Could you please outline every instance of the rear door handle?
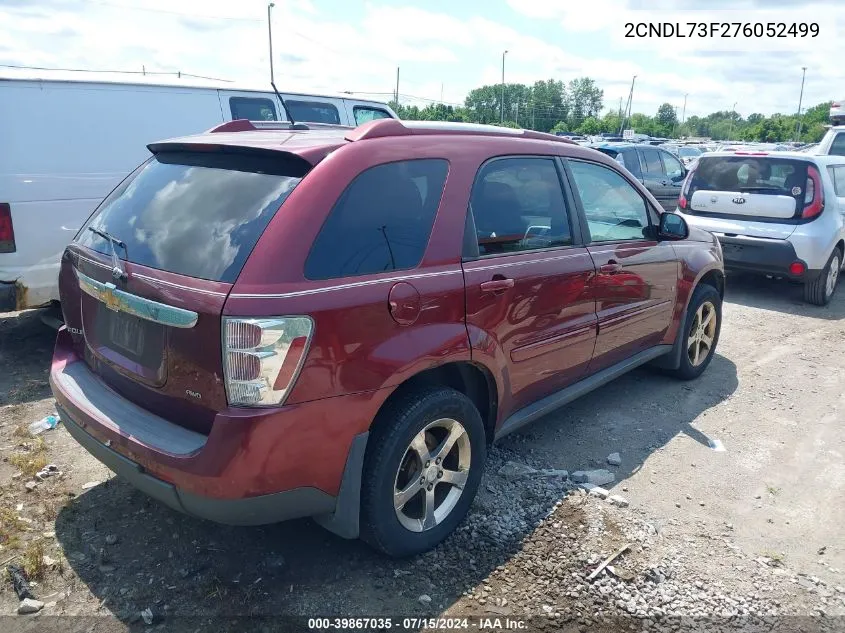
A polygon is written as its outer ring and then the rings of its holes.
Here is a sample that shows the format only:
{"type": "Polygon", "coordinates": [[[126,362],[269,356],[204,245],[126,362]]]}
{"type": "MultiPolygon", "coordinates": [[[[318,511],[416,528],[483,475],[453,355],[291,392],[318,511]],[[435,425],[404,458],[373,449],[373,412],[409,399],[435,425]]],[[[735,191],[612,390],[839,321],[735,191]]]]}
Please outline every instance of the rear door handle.
{"type": "Polygon", "coordinates": [[[606,264],[600,265],[600,273],[605,274],[615,274],[621,272],[623,267],[620,263],[610,261],[610,262],[606,264]]]}
{"type": "Polygon", "coordinates": [[[509,278],[502,278],[480,283],[480,287],[481,291],[486,292],[501,292],[514,287],[514,280],[509,278]]]}

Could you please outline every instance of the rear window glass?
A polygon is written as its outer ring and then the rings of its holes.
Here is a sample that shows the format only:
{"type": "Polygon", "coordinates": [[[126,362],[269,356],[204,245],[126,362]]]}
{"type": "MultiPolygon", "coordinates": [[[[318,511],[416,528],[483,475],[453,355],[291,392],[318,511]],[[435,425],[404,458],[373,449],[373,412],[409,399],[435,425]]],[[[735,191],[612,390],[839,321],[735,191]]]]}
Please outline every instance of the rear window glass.
{"type": "Polygon", "coordinates": [[[313,101],[305,101],[286,99],[285,103],[293,119],[298,122],[307,122],[331,124],[340,124],[340,117],[337,109],[332,103],[313,101]]]}
{"type": "Polygon", "coordinates": [[[426,248],[440,201],[448,169],[448,161],[441,159],[423,159],[384,164],[368,169],[355,178],[338,200],[317,236],[305,265],[305,276],[309,279],[327,279],[413,268],[419,264],[426,248]]]}
{"type": "Polygon", "coordinates": [[[807,176],[806,162],[801,161],[769,157],[740,156],[720,157],[710,157],[705,155],[700,158],[690,185],[689,196],[699,190],[712,191],[745,192],[749,193],[792,196],[797,199],[804,199],[807,176]]]}
{"type": "Polygon", "coordinates": [[[362,106],[354,106],[353,110],[355,119],[356,125],[360,125],[374,120],[388,118],[392,118],[390,114],[384,109],[362,106]]]}
{"type": "Polygon", "coordinates": [[[845,133],[839,133],[833,140],[829,154],[832,155],[845,156],[845,133]]]}
{"type": "Polygon", "coordinates": [[[93,227],[125,242],[126,248],[115,247],[118,256],[130,262],[182,275],[230,283],[234,282],[257,241],[282,203],[300,181],[306,170],[304,163],[294,159],[230,155],[201,155],[178,153],[162,153],[148,160],[107,197],[78,234],[77,242],[106,255],[112,254],[109,242],[88,229],[93,227]]]}

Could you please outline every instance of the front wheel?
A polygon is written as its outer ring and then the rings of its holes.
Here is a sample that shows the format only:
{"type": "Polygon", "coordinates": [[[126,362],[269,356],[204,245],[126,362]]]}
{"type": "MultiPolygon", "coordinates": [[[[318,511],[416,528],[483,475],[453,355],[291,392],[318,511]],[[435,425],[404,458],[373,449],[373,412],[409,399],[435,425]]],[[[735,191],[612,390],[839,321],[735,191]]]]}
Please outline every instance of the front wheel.
{"type": "Polygon", "coordinates": [[[479,486],[486,459],[486,433],[480,414],[470,399],[456,390],[440,387],[431,387],[404,394],[380,412],[369,440],[361,492],[361,537],[374,548],[391,556],[401,557],[421,553],[434,547],[448,536],[466,515],[479,486]]]}
{"type": "Polygon", "coordinates": [[[835,290],[838,281],[840,270],[842,266],[842,254],[838,248],[835,248],[828,261],[825,267],[814,281],[805,283],[804,290],[804,297],[806,302],[816,305],[822,306],[828,304],[835,290]]]}
{"type": "Polygon", "coordinates": [[[691,380],[701,375],[712,360],[720,334],[722,310],[722,299],[717,290],[711,286],[703,284],[695,288],[689,303],[684,323],[678,334],[681,339],[682,350],[679,367],[670,373],[683,380],[691,380]]]}

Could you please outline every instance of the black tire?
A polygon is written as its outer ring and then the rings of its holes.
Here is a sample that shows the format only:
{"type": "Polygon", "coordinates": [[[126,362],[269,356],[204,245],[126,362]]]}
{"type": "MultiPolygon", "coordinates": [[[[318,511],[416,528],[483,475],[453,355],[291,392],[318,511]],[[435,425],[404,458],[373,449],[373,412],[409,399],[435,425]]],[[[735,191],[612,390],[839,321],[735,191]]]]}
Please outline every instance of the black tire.
{"type": "MultiPolygon", "coordinates": [[[[836,288],[835,282],[832,290],[828,291],[827,283],[830,275],[834,258],[838,260],[838,265],[841,269],[843,255],[838,246],[833,251],[824,268],[819,275],[814,281],[805,283],[804,288],[804,297],[805,301],[811,304],[819,306],[827,305],[830,301],[836,288]]],[[[838,272],[836,281],[838,283],[838,272]]]]}
{"type": "Polygon", "coordinates": [[[691,380],[700,376],[709,365],[715,353],[719,338],[722,319],[722,300],[717,290],[712,286],[705,284],[700,284],[695,289],[689,303],[682,328],[678,331],[678,336],[681,337],[680,343],[682,347],[679,368],[667,371],[671,375],[682,380],[691,380]],[[692,333],[698,308],[709,301],[714,306],[716,318],[715,333],[705,359],[695,366],[691,360],[687,343],[692,333]]]}
{"type": "Polygon", "coordinates": [[[433,548],[453,532],[466,515],[476,494],[485,466],[487,445],[485,427],[478,410],[470,399],[458,391],[443,387],[426,387],[400,395],[380,412],[375,421],[368,443],[362,480],[360,527],[361,538],[378,551],[394,557],[405,557],[421,553],[433,548]],[[419,532],[411,531],[400,522],[394,504],[394,487],[398,470],[414,437],[431,423],[444,417],[456,420],[463,426],[469,439],[470,453],[470,465],[463,490],[456,504],[443,520],[432,528],[419,532]]]}

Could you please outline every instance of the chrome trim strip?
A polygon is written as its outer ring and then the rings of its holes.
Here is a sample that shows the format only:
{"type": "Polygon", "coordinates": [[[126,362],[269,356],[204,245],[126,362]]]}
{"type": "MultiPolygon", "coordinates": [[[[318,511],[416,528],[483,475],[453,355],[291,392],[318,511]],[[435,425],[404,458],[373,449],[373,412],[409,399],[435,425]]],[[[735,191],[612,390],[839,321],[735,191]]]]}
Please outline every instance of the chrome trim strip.
{"type": "Polygon", "coordinates": [[[477,267],[466,266],[466,271],[469,272],[492,270],[510,267],[534,264],[541,264],[546,262],[555,261],[579,257],[589,257],[589,253],[585,249],[583,252],[573,253],[540,259],[529,259],[511,262],[501,262],[493,265],[477,267]]]}
{"type": "Polygon", "coordinates": [[[153,322],[167,326],[181,328],[193,328],[197,321],[198,314],[192,311],[168,305],[148,299],[117,289],[114,284],[99,282],[76,270],[79,286],[82,291],[106,305],[109,309],[126,313],[153,322]]]}
{"type": "Polygon", "coordinates": [[[363,287],[391,282],[407,281],[411,280],[443,276],[457,274],[462,274],[462,270],[458,269],[431,273],[424,273],[413,275],[405,275],[386,278],[341,284],[327,287],[302,290],[285,293],[273,294],[233,293],[228,296],[231,298],[289,298],[305,296],[338,290],[342,290],[363,287]]]}
{"type": "MultiPolygon", "coordinates": [[[[215,291],[200,289],[186,286],[136,273],[133,272],[131,277],[143,279],[150,282],[164,285],[180,289],[208,295],[226,297],[227,293],[215,291]]],[[[82,255],[77,252],[73,252],[78,258],[96,266],[98,266],[107,270],[111,270],[111,267],[88,257],[82,255]]]]}

